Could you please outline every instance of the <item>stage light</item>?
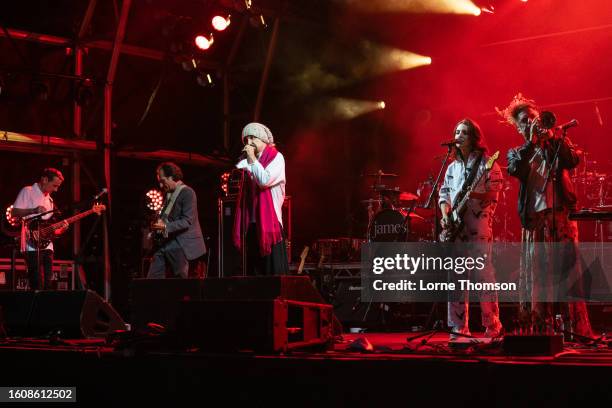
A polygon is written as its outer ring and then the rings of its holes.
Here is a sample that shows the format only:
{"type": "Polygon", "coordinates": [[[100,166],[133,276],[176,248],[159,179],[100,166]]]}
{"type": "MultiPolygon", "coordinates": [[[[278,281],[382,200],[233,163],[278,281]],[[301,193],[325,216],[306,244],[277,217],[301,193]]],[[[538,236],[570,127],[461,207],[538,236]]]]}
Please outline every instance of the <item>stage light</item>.
{"type": "Polygon", "coordinates": [[[208,37],[201,35],[196,36],[195,39],[195,43],[197,47],[201,50],[208,50],[214,42],[214,39],[212,34],[208,37]]]}
{"type": "Polygon", "coordinates": [[[389,72],[406,70],[422,66],[430,65],[432,61],[431,57],[421,55],[401,49],[395,49],[368,43],[366,46],[366,51],[369,56],[376,57],[369,60],[374,62],[371,68],[374,74],[379,74],[389,72]]]}
{"type": "Polygon", "coordinates": [[[196,80],[198,84],[199,85],[203,87],[213,87],[214,83],[212,77],[209,73],[201,73],[197,75],[196,80]]]}
{"type": "Polygon", "coordinates": [[[343,119],[350,119],[375,111],[385,109],[385,103],[382,101],[373,101],[345,98],[334,98],[329,101],[325,109],[336,118],[343,119]]]}
{"type": "Polygon", "coordinates": [[[366,1],[362,0],[344,0],[349,6],[362,12],[383,13],[403,12],[414,13],[434,13],[451,14],[480,15],[481,11],[471,0],[370,0],[366,1]]]}
{"type": "Polygon", "coordinates": [[[16,227],[19,225],[20,221],[18,217],[13,217],[12,213],[13,205],[10,205],[10,206],[6,208],[5,215],[6,219],[8,223],[11,227],[16,227]]]}
{"type": "Polygon", "coordinates": [[[490,5],[489,7],[482,7],[481,10],[484,13],[490,14],[494,14],[495,10],[494,6],[490,5]]]}
{"type": "Polygon", "coordinates": [[[226,194],[227,196],[229,189],[229,185],[230,173],[228,172],[226,172],[222,174],[220,178],[221,184],[221,188],[225,196],[226,194]]]}
{"type": "Polygon", "coordinates": [[[151,189],[146,194],[147,201],[146,205],[148,209],[156,212],[160,212],[162,208],[163,204],[163,196],[162,192],[156,189],[151,189]]]}
{"type": "Polygon", "coordinates": [[[218,15],[212,18],[212,25],[216,31],[222,31],[226,29],[230,24],[231,20],[230,21],[230,16],[224,17],[218,15]]]}

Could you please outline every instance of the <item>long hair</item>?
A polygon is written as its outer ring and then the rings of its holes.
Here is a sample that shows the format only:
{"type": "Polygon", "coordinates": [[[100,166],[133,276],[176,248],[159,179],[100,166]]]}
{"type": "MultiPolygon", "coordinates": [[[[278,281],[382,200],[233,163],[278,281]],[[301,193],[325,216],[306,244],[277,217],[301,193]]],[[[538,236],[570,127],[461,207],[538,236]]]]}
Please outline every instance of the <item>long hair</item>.
{"type": "MultiPolygon", "coordinates": [[[[470,137],[472,144],[472,151],[481,151],[484,155],[488,150],[485,140],[484,135],[479,125],[473,119],[469,118],[463,118],[454,126],[452,136],[454,139],[456,129],[461,125],[465,125],[468,130],[468,137],[470,137]]],[[[459,148],[455,147],[451,156],[452,160],[456,160],[459,148]]]]}

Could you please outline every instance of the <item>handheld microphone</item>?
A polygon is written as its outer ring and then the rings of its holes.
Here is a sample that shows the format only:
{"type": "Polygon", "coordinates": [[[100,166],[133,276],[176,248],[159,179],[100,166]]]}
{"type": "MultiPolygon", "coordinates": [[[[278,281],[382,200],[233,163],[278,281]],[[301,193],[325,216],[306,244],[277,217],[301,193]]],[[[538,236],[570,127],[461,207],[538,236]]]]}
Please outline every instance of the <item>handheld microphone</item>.
{"type": "Polygon", "coordinates": [[[254,145],[246,144],[244,148],[243,147],[242,152],[238,159],[238,161],[239,161],[243,160],[247,158],[247,154],[245,150],[247,146],[250,146],[255,147],[254,145]]]}
{"type": "Polygon", "coordinates": [[[95,195],[93,199],[94,201],[99,199],[102,196],[108,192],[107,188],[103,188],[97,195],[95,195]]]}

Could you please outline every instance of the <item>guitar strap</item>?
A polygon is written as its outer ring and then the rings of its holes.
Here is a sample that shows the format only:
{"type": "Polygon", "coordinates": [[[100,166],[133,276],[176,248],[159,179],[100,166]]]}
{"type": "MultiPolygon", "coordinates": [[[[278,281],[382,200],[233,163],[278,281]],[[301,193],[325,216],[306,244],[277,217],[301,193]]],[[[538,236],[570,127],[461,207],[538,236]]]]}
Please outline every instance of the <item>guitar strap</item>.
{"type": "Polygon", "coordinates": [[[187,185],[183,184],[179,184],[169,197],[167,204],[162,213],[160,216],[163,220],[167,220],[170,213],[178,196],[180,192],[187,185]]]}
{"type": "Polygon", "coordinates": [[[484,156],[483,152],[480,152],[478,158],[476,158],[468,176],[465,180],[460,191],[455,199],[455,201],[452,210],[456,210],[458,205],[463,199],[469,190],[477,174],[481,164],[484,156]]]}

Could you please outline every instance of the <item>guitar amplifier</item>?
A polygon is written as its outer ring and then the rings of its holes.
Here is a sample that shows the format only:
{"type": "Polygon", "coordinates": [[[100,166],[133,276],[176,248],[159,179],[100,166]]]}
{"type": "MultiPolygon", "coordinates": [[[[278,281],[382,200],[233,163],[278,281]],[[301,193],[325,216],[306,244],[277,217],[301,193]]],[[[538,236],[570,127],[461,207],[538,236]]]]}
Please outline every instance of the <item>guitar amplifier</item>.
{"type": "MultiPolygon", "coordinates": [[[[0,290],[12,290],[25,291],[30,289],[26,265],[24,259],[18,257],[15,261],[15,276],[11,274],[11,258],[0,258],[0,290]]],[[[63,260],[54,260],[52,266],[51,287],[46,289],[51,290],[66,291],[75,289],[74,272],[75,269],[73,261],[63,260]]]]}
{"type": "MultiPolygon", "coordinates": [[[[226,196],[218,199],[218,246],[217,255],[218,277],[242,276],[242,260],[240,251],[234,247],[232,239],[234,216],[237,196],[226,196]]],[[[292,258],[291,251],[292,233],[291,200],[291,196],[286,196],[284,201],[282,210],[283,226],[286,238],[288,261],[290,262],[292,258]]]]}

